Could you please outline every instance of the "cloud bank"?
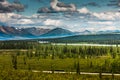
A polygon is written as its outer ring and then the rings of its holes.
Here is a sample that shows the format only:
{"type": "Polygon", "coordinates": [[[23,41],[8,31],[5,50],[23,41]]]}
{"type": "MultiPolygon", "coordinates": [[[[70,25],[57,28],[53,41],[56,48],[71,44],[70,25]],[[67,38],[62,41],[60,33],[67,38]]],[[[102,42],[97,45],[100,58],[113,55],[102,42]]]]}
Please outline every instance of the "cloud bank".
{"type": "Polygon", "coordinates": [[[77,11],[77,9],[75,5],[76,4],[65,4],[62,2],[57,1],[59,0],[51,0],[50,4],[50,8],[44,7],[40,8],[37,12],[38,13],[46,13],[59,12],[73,12],[77,11]]]}
{"type": "Polygon", "coordinates": [[[67,11],[72,11],[72,12],[76,11],[76,6],[73,4],[68,4],[68,5],[60,2],[57,0],[51,0],[51,4],[50,2],[51,7],[54,11],[58,11],[62,12],[67,11]]]}
{"type": "Polygon", "coordinates": [[[19,28],[22,27],[34,27],[32,26],[36,27],[47,28],[52,28],[50,29],[57,27],[59,27],[67,29],[74,31],[81,31],[88,30],[92,31],[107,30],[114,29],[119,30],[120,28],[120,13],[116,11],[117,12],[99,12],[101,13],[91,12],[88,8],[84,7],[77,10],[79,10],[79,13],[77,13],[69,14],[69,13],[59,16],[59,14],[42,14],[38,14],[34,15],[31,17],[26,18],[16,14],[10,13],[5,14],[3,13],[0,14],[0,21],[3,22],[7,22],[7,24],[12,26],[19,27],[19,28]],[[38,15],[40,16],[40,18],[36,18],[38,17],[38,15]],[[74,14],[76,15],[73,15],[74,14]],[[65,17],[66,16],[68,17],[65,17]]]}
{"type": "Polygon", "coordinates": [[[15,11],[20,12],[24,11],[24,5],[23,5],[19,3],[10,3],[6,0],[0,0],[0,13],[10,13],[15,11]]]}

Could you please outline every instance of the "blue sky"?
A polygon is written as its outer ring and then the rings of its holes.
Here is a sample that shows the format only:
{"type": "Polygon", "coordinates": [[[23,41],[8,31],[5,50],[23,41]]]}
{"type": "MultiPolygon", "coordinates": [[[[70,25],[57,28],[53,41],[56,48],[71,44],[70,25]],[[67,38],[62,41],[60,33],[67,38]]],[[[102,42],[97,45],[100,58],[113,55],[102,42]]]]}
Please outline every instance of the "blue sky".
{"type": "MultiPolygon", "coordinates": [[[[68,4],[72,3],[76,5],[77,7],[77,9],[84,7],[87,7],[90,11],[97,12],[115,11],[119,9],[119,7],[117,8],[114,6],[106,6],[111,3],[109,2],[113,0],[58,0],[61,2],[68,4]],[[92,4],[93,2],[93,6],[92,4]]],[[[17,0],[19,1],[23,4],[28,5],[28,9],[27,7],[23,13],[22,11],[23,15],[31,15],[36,13],[38,9],[38,8],[45,7],[49,7],[50,5],[50,0],[17,0]]],[[[8,1],[12,2],[15,0],[9,0],[8,1]]]]}
{"type": "MultiPolygon", "coordinates": [[[[23,12],[18,12],[4,13],[0,13],[0,21],[5,23],[11,26],[17,27],[18,28],[27,27],[31,27],[48,28],[52,28],[59,27],[67,29],[73,31],[82,31],[86,30],[95,31],[112,30],[120,30],[120,1],[118,0],[59,0],[60,3],[64,3],[65,7],[67,5],[73,4],[73,6],[75,5],[77,13],[75,12],[71,12],[67,13],[64,11],[57,11],[56,13],[52,13],[50,10],[50,13],[46,13],[42,12],[41,13],[37,13],[38,10],[45,7],[45,8],[49,9],[51,1],[49,0],[17,0],[15,1],[19,1],[22,4],[27,6],[23,12]]],[[[14,0],[8,0],[6,1],[10,4],[12,4],[14,0]]]]}

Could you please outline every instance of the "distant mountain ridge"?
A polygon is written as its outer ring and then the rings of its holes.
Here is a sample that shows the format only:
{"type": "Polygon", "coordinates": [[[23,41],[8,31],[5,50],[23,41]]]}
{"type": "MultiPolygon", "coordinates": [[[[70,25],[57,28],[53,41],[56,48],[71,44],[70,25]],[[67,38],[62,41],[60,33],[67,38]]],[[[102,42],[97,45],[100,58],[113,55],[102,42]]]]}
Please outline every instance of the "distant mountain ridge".
{"type": "Polygon", "coordinates": [[[74,32],[72,32],[68,30],[60,28],[56,28],[54,29],[53,29],[42,35],[40,36],[48,37],[50,36],[53,37],[51,36],[56,37],[59,36],[57,37],[65,36],[69,36],[74,35],[74,32]]]}
{"type": "Polygon", "coordinates": [[[33,27],[31,28],[22,28],[21,31],[29,33],[33,35],[34,36],[39,36],[48,32],[49,31],[51,30],[49,29],[37,28],[33,27]]]}
{"type": "Polygon", "coordinates": [[[101,34],[107,34],[111,33],[115,34],[116,33],[120,33],[120,30],[108,30],[104,31],[99,31],[96,33],[101,34]]]}
{"type": "Polygon", "coordinates": [[[60,28],[49,29],[39,28],[32,27],[30,28],[21,28],[21,29],[13,27],[5,26],[0,26],[0,36],[3,37],[8,36],[12,36],[27,37],[58,37],[67,36],[74,35],[74,32],[72,32],[68,30],[60,28]]]}
{"type": "Polygon", "coordinates": [[[2,37],[7,36],[19,36],[24,37],[28,37],[32,36],[30,37],[37,36],[38,36],[48,32],[50,29],[37,28],[31,27],[33,28],[23,28],[19,29],[14,27],[4,26],[0,26],[0,36],[4,36],[2,37]]]}
{"type": "Polygon", "coordinates": [[[88,30],[84,30],[86,31],[78,32],[78,34],[83,34],[81,35],[85,34],[83,35],[88,34],[92,34],[92,32],[88,30]]]}
{"type": "Polygon", "coordinates": [[[30,39],[35,38],[53,38],[66,37],[78,35],[78,36],[81,35],[91,35],[95,34],[93,35],[100,34],[120,34],[120,30],[112,30],[102,31],[94,32],[87,30],[80,32],[73,32],[66,29],[61,28],[57,27],[59,28],[50,29],[38,28],[33,27],[27,28],[18,28],[6,26],[0,26],[0,37],[3,38],[11,38],[15,37],[28,38],[32,38],[30,39]]]}
{"type": "Polygon", "coordinates": [[[76,32],[77,35],[85,35],[98,34],[120,34],[120,30],[112,30],[100,31],[94,31],[84,30],[86,31],[76,32]]]}

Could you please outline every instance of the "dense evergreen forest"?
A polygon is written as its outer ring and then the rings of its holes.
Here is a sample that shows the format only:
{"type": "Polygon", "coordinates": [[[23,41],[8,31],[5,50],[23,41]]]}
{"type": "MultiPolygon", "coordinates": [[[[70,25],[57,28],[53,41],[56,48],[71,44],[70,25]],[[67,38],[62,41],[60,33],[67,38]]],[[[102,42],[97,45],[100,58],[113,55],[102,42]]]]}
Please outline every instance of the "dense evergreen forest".
{"type": "Polygon", "coordinates": [[[24,40],[20,40],[22,41],[18,40],[13,41],[15,40],[11,41],[0,41],[0,49],[28,49],[33,47],[33,45],[35,45],[39,42],[35,41],[29,40],[31,41],[24,40]]]}

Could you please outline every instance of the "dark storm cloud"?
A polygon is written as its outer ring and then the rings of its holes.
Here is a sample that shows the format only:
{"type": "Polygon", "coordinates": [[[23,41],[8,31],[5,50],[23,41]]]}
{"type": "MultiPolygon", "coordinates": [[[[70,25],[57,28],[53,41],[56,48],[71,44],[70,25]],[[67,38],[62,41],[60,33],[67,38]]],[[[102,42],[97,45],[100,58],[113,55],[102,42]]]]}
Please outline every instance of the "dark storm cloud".
{"type": "Polygon", "coordinates": [[[60,2],[59,4],[58,2],[56,6],[61,7],[62,7],[70,8],[72,6],[62,3],[64,2],[60,2]]]}
{"type": "Polygon", "coordinates": [[[111,6],[120,7],[120,0],[111,0],[107,5],[107,6],[111,6]]]}
{"type": "Polygon", "coordinates": [[[95,2],[90,2],[82,5],[83,6],[91,6],[102,7],[100,5],[95,2]]]}
{"type": "Polygon", "coordinates": [[[57,1],[59,0],[51,0],[50,4],[50,8],[45,7],[41,8],[36,12],[39,13],[46,13],[59,12],[73,12],[77,11],[75,4],[65,4],[62,2],[57,1]]]}
{"type": "Polygon", "coordinates": [[[20,12],[24,11],[24,5],[23,5],[19,3],[9,3],[8,1],[4,0],[0,0],[0,13],[7,13],[14,12],[15,11],[20,12]]]}

